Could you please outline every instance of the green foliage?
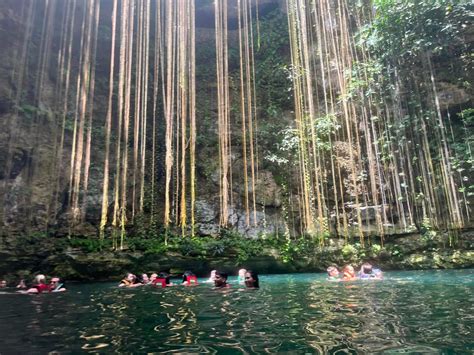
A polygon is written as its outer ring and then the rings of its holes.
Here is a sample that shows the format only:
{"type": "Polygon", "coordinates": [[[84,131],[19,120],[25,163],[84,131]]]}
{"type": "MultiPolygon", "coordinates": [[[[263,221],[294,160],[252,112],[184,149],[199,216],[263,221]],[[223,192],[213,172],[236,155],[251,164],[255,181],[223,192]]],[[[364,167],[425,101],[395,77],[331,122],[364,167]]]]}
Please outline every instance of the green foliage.
{"type": "Polygon", "coordinates": [[[112,250],[112,239],[87,238],[73,237],[75,238],[68,239],[68,245],[75,248],[79,248],[89,253],[100,252],[106,250],[112,250]]]}
{"type": "Polygon", "coordinates": [[[378,60],[368,60],[364,62],[357,62],[353,63],[350,73],[346,73],[346,78],[349,79],[349,83],[346,94],[339,99],[344,100],[364,101],[364,97],[368,97],[376,94],[380,94],[384,87],[382,86],[384,77],[383,76],[384,67],[378,60]]]}
{"type": "Polygon", "coordinates": [[[423,1],[417,1],[375,0],[376,15],[373,23],[363,28],[359,35],[359,43],[366,46],[374,53],[390,62],[402,58],[407,59],[425,52],[430,52],[434,54],[441,54],[455,45],[464,43],[464,35],[470,23],[470,5],[468,1],[433,0],[423,1]]]}
{"type": "Polygon", "coordinates": [[[420,227],[420,232],[424,240],[433,240],[438,234],[433,228],[429,219],[424,219],[420,227]]]}
{"type": "Polygon", "coordinates": [[[377,255],[382,251],[382,246],[378,244],[374,244],[370,246],[372,254],[377,255]]]}
{"type": "Polygon", "coordinates": [[[458,113],[459,118],[461,119],[463,123],[466,127],[470,127],[474,126],[474,108],[468,108],[458,113]]]}
{"type": "MultiPolygon", "coordinates": [[[[316,118],[313,123],[316,134],[316,144],[319,149],[325,151],[330,151],[331,147],[330,142],[330,137],[335,134],[337,130],[341,127],[337,120],[336,116],[333,114],[329,114],[324,116],[316,118]]],[[[308,132],[308,136],[310,137],[310,132],[308,132]]]]}
{"type": "Polygon", "coordinates": [[[296,163],[297,161],[299,142],[299,136],[297,130],[289,126],[277,132],[276,133],[276,141],[277,141],[274,145],[276,148],[276,152],[268,152],[265,156],[265,160],[269,161],[278,165],[283,165],[292,162],[296,163]]]}
{"type": "Polygon", "coordinates": [[[353,245],[349,244],[346,244],[342,249],[342,253],[344,257],[348,257],[353,255],[356,254],[357,250],[356,249],[353,245]]]}

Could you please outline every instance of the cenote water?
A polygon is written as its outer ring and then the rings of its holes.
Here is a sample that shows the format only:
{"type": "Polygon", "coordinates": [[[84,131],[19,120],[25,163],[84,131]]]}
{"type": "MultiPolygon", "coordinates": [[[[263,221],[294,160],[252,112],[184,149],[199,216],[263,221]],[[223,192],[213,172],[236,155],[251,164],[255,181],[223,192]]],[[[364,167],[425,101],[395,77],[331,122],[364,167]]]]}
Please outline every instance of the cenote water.
{"type": "Polygon", "coordinates": [[[257,290],[245,290],[231,277],[232,289],[225,291],[214,291],[210,284],[203,283],[196,287],[187,287],[119,289],[113,283],[69,284],[67,294],[18,295],[6,293],[0,294],[0,353],[97,352],[104,353],[115,352],[224,353],[228,354],[251,353],[394,353],[438,353],[442,354],[471,353],[474,349],[472,334],[474,326],[474,274],[472,270],[451,271],[387,272],[383,281],[327,282],[324,274],[261,275],[261,288],[257,290]]]}

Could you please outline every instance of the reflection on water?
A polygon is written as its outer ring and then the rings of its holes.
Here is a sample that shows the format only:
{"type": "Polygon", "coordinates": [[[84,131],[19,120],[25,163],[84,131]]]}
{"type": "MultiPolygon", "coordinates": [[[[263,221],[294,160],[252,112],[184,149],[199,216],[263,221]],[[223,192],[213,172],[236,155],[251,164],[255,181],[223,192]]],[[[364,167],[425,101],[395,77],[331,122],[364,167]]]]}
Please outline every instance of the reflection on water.
{"type": "Polygon", "coordinates": [[[0,294],[0,334],[7,335],[0,338],[0,353],[41,352],[163,352],[208,353],[346,353],[350,354],[367,353],[469,353],[474,351],[472,336],[474,324],[474,278],[472,270],[455,271],[387,273],[384,281],[356,281],[348,283],[327,282],[323,274],[302,274],[261,276],[261,290],[246,290],[236,284],[227,292],[214,291],[208,283],[193,287],[120,289],[111,284],[68,285],[68,293],[36,295],[0,294]]]}

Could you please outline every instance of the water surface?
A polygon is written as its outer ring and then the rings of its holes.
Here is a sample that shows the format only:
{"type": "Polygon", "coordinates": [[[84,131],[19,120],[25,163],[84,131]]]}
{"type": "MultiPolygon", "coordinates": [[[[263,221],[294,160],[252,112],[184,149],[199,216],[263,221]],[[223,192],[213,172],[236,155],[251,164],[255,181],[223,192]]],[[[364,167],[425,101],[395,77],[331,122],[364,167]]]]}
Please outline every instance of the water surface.
{"type": "Polygon", "coordinates": [[[232,288],[227,291],[214,291],[209,283],[194,287],[172,287],[164,289],[149,286],[133,289],[117,288],[114,283],[68,284],[68,292],[57,294],[25,295],[0,294],[0,354],[19,353],[123,352],[214,353],[236,354],[247,353],[318,353],[345,354],[373,353],[398,354],[402,353],[439,354],[472,353],[474,349],[472,333],[474,329],[474,270],[452,271],[393,272],[385,273],[385,280],[379,281],[327,282],[324,274],[293,274],[261,276],[261,288],[257,290],[245,290],[231,277],[232,288]]]}

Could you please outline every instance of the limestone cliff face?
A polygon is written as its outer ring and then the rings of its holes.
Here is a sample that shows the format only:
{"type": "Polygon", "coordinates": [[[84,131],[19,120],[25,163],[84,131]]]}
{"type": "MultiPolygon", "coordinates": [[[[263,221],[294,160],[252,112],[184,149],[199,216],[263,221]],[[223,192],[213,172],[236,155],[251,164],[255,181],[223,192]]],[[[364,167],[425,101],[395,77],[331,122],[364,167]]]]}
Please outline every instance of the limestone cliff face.
{"type": "MultiPolygon", "coordinates": [[[[65,115],[58,105],[58,52],[62,34],[55,30],[49,44],[41,37],[43,22],[40,13],[32,23],[27,23],[28,1],[3,0],[0,4],[0,233],[18,235],[44,231],[64,235],[70,232],[68,209],[70,166],[72,144],[76,82],[72,80],[68,106],[65,115]],[[50,53],[42,57],[41,46],[50,46],[50,53]],[[61,142],[63,119],[65,124],[64,137],[61,142]]],[[[229,226],[245,236],[254,238],[259,235],[285,231],[288,227],[288,212],[295,216],[291,223],[298,225],[300,205],[297,188],[289,193],[281,176],[292,176],[292,171],[279,174],[279,167],[264,166],[258,171],[254,187],[249,183],[248,192],[255,195],[255,213],[251,211],[248,225],[244,201],[244,187],[242,183],[243,160],[241,147],[235,145],[232,149],[232,173],[236,180],[231,193],[233,204],[229,211],[229,226]],[[291,194],[293,211],[286,211],[291,194]]],[[[203,80],[197,84],[199,93],[198,104],[201,120],[198,124],[198,143],[196,221],[196,232],[203,235],[217,235],[219,231],[219,167],[218,163],[216,94],[214,64],[215,54],[211,50],[198,58],[203,80]]],[[[73,227],[75,234],[97,236],[101,209],[104,153],[104,129],[108,84],[108,64],[110,49],[110,2],[104,1],[101,16],[105,24],[98,39],[95,94],[92,133],[93,144],[88,191],[83,195],[87,207],[83,212],[83,222],[73,227]]],[[[350,228],[357,229],[356,209],[361,211],[365,234],[378,233],[375,216],[383,207],[393,223],[388,227],[389,235],[401,232],[398,223],[403,217],[393,207],[344,205],[348,212],[350,228]]],[[[211,1],[198,1],[197,18],[197,47],[214,46],[214,28],[213,5],[211,1]]],[[[365,187],[361,184],[353,185],[347,143],[339,141],[333,143],[337,156],[335,163],[339,170],[346,195],[359,194],[365,187]]],[[[438,82],[440,105],[466,107],[473,100],[467,89],[447,82],[438,82]]],[[[163,148],[157,152],[160,159],[156,166],[158,191],[156,206],[160,221],[163,208],[163,148]]],[[[273,10],[285,11],[285,0],[259,0],[261,16],[273,10]]],[[[262,122],[289,125],[290,106],[278,118],[262,115],[262,122]]],[[[337,214],[334,208],[336,201],[327,201],[331,219],[330,232],[337,235],[337,214]]],[[[236,41],[236,7],[230,6],[230,26],[229,41],[236,41]]],[[[160,113],[158,139],[162,143],[164,119],[160,113]]],[[[77,73],[77,53],[72,73],[77,73]]],[[[74,30],[77,37],[80,30],[79,21],[74,30]]],[[[326,89],[336,85],[326,81],[326,89]]],[[[53,26],[60,26],[59,16],[53,26]]],[[[362,156],[356,155],[354,159],[363,160],[362,156]]],[[[270,151],[274,147],[262,147],[270,151]]],[[[230,82],[235,87],[239,84],[230,82]]]]}
{"type": "MultiPolygon", "coordinates": [[[[68,209],[70,166],[72,144],[76,82],[70,82],[69,103],[64,117],[58,104],[57,77],[57,51],[62,34],[55,32],[50,42],[51,51],[46,59],[41,57],[40,47],[44,44],[41,34],[42,19],[37,16],[32,24],[25,23],[28,7],[26,2],[4,1],[0,4],[0,29],[2,36],[0,55],[0,214],[3,234],[26,234],[44,230],[63,235],[70,232],[68,209]],[[60,137],[64,118],[66,124],[62,143],[60,137]],[[43,79],[39,84],[38,75],[43,79]],[[46,69],[40,67],[44,64],[46,69]]],[[[106,28],[103,36],[99,36],[96,71],[96,90],[94,104],[91,165],[88,190],[85,196],[87,203],[83,223],[74,227],[74,233],[81,235],[97,235],[100,218],[102,192],[104,149],[104,125],[106,110],[108,70],[107,63],[110,49],[108,45],[110,29],[106,28]]],[[[232,193],[236,205],[229,211],[231,225],[244,235],[256,237],[259,233],[273,232],[281,227],[280,208],[282,195],[270,171],[262,170],[256,186],[259,190],[258,211],[252,217],[251,225],[247,226],[242,205],[243,186],[235,186],[232,193]]],[[[218,182],[213,178],[218,176],[217,146],[203,147],[207,152],[198,163],[198,190],[196,231],[201,234],[216,235],[219,230],[219,213],[218,182]]],[[[204,2],[196,15],[202,15],[197,24],[197,46],[211,45],[214,34],[213,6],[204,2]]],[[[215,106],[216,93],[212,87],[205,87],[204,100],[201,105],[215,106]]],[[[282,5],[277,1],[260,1],[263,14],[282,5]]],[[[198,128],[203,135],[215,135],[215,123],[210,126],[200,124],[198,128]]],[[[236,146],[235,174],[241,174],[242,162],[236,146]]],[[[102,17],[107,17],[111,5],[105,1],[102,17]]],[[[160,192],[157,203],[158,210],[163,210],[163,197],[160,192]]],[[[229,19],[236,23],[236,11],[230,9],[229,19]]],[[[160,176],[163,163],[159,161],[157,169],[160,176]]],[[[216,113],[211,111],[209,121],[213,122],[216,113]]],[[[80,27],[76,24],[75,33],[79,35],[80,27]]],[[[163,118],[161,114],[158,122],[161,126],[163,118]]],[[[73,66],[71,76],[78,70],[73,66]]],[[[235,28],[230,35],[236,37],[235,28]]],[[[52,26],[59,26],[59,19],[52,26]]]]}

